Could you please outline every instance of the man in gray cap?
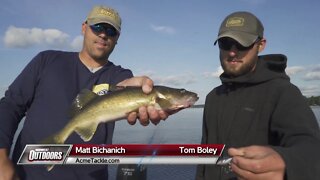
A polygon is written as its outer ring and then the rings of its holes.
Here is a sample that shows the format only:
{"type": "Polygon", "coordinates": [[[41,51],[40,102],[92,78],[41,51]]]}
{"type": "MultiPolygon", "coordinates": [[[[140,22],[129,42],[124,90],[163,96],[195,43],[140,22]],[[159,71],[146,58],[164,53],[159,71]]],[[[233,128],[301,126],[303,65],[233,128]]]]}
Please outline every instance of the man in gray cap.
{"type": "Polygon", "coordinates": [[[226,148],[220,160],[232,159],[230,164],[224,166],[212,165],[198,165],[196,180],[226,179],[298,179],[319,179],[320,165],[320,131],[315,117],[298,88],[291,83],[285,72],[287,58],[283,55],[277,54],[259,56],[258,54],[263,51],[266,45],[266,40],[263,35],[264,28],[259,19],[254,15],[248,12],[235,12],[226,17],[220,27],[218,37],[216,41],[220,50],[220,62],[224,71],[220,76],[222,84],[214,89],[207,95],[204,110],[202,144],[225,144],[226,148]]]}
{"type": "MultiPolygon", "coordinates": [[[[116,85],[123,86],[142,86],[143,91],[147,93],[151,91],[153,86],[152,80],[146,77],[133,77],[131,70],[123,68],[110,61],[109,57],[117,43],[121,29],[121,20],[119,15],[114,9],[103,6],[96,6],[92,10],[82,25],[82,33],[84,37],[83,46],[81,52],[67,52],[50,50],[41,52],[36,56],[33,59],[9,87],[0,103],[0,179],[18,179],[18,175],[21,180],[72,180],[85,180],[108,179],[108,172],[106,166],[101,165],[65,166],[56,166],[48,173],[45,166],[16,166],[8,156],[14,134],[22,118],[25,117],[24,125],[17,141],[13,154],[13,162],[17,162],[22,151],[26,144],[35,144],[40,142],[45,138],[57,132],[67,124],[70,118],[68,112],[74,99],[81,90],[85,89],[89,89],[100,95],[109,91],[111,87],[116,85]]],[[[161,119],[165,119],[168,115],[166,112],[157,110],[153,107],[139,107],[139,120],[142,125],[148,125],[150,119],[152,123],[157,124],[161,119]]],[[[92,139],[87,143],[98,144],[110,144],[112,140],[112,136],[114,127],[114,122],[99,125],[92,139]]],[[[80,137],[75,134],[71,134],[68,138],[65,143],[70,144],[84,143],[80,137]]],[[[131,112],[127,118],[129,123],[132,124],[136,123],[137,112],[131,112]]]]}

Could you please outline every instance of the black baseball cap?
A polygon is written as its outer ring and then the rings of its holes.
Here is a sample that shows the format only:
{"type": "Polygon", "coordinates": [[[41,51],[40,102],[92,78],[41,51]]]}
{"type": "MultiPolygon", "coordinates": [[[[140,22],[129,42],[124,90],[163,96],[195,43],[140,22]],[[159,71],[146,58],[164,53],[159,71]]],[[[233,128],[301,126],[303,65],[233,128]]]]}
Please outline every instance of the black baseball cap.
{"type": "Polygon", "coordinates": [[[261,22],[256,16],[251,13],[243,11],[238,11],[240,12],[235,12],[227,16],[223,21],[221,25],[219,30],[218,37],[214,43],[215,45],[219,39],[225,37],[229,37],[235,40],[245,47],[249,47],[251,45],[256,41],[258,37],[262,38],[263,34],[264,28],[261,22]]]}

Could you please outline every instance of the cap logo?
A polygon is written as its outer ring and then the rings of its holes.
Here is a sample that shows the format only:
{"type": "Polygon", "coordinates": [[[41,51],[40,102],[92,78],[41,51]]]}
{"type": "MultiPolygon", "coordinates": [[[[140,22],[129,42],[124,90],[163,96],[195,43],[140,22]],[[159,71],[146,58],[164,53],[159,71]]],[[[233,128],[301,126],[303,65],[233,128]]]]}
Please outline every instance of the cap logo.
{"type": "Polygon", "coordinates": [[[232,17],[228,19],[226,23],[226,27],[235,27],[244,26],[244,18],[240,17],[232,17]]]}
{"type": "Polygon", "coordinates": [[[116,15],[113,11],[113,10],[109,8],[107,9],[100,9],[100,11],[98,13],[102,15],[109,16],[113,18],[117,19],[116,15]]]}

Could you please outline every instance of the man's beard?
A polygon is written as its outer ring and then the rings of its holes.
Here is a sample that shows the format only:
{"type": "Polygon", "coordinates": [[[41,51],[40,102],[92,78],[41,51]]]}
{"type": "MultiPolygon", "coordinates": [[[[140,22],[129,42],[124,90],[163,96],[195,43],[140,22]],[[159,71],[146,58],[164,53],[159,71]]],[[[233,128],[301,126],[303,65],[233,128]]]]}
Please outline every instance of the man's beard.
{"type": "Polygon", "coordinates": [[[220,63],[224,71],[224,73],[232,77],[236,77],[244,75],[254,70],[255,67],[257,62],[256,60],[252,60],[252,61],[245,63],[242,62],[240,65],[241,66],[232,66],[228,64],[229,63],[224,61],[220,63]]]}

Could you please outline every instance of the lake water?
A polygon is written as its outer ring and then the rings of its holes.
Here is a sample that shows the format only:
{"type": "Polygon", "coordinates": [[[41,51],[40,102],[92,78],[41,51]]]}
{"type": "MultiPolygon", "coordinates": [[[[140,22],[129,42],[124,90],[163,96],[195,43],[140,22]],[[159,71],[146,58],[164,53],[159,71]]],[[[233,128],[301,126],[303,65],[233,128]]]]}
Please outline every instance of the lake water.
{"type": "MultiPolygon", "coordinates": [[[[135,126],[128,125],[126,121],[119,121],[116,123],[116,127],[113,140],[114,144],[138,143],[165,144],[192,144],[201,142],[202,118],[203,108],[197,108],[195,109],[187,109],[183,110],[178,113],[171,116],[164,122],[162,122],[156,126],[152,125],[144,127],[139,124],[133,125],[135,126]]],[[[147,180],[162,180],[166,179],[175,180],[193,180],[195,175],[196,169],[196,165],[147,165],[147,180]]],[[[109,168],[109,180],[116,180],[116,172],[117,166],[112,164],[109,168]]],[[[320,107],[311,107],[317,118],[319,125],[320,123],[320,107]]]]}

